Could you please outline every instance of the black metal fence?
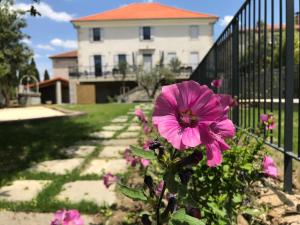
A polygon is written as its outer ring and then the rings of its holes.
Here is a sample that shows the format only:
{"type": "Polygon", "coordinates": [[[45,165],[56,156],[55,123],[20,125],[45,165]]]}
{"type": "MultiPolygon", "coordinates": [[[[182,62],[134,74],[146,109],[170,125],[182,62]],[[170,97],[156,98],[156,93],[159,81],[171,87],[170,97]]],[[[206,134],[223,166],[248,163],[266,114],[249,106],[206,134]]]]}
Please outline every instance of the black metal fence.
{"type": "Polygon", "coordinates": [[[231,22],[217,40],[190,78],[204,84],[210,84],[212,80],[219,78],[223,79],[223,85],[219,92],[233,94],[238,100],[239,106],[235,108],[231,114],[234,123],[240,128],[254,128],[258,123],[261,114],[272,112],[276,117],[277,125],[273,132],[273,136],[265,143],[284,153],[284,190],[292,193],[292,165],[293,159],[300,161],[300,131],[299,116],[300,112],[299,95],[299,68],[300,55],[299,10],[300,0],[247,0],[238,11],[231,22]]]}

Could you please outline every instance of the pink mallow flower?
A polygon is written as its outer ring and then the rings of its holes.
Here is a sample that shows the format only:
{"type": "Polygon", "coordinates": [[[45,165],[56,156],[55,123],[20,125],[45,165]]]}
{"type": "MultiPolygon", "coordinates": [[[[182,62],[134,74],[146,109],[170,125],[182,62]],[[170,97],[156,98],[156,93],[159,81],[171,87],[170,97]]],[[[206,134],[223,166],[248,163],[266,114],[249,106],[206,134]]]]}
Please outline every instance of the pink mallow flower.
{"type": "Polygon", "coordinates": [[[213,87],[220,88],[222,86],[223,80],[221,79],[215,79],[217,80],[213,80],[211,83],[212,88],[213,87]]]}
{"type": "Polygon", "coordinates": [[[104,175],[103,178],[103,182],[106,187],[107,188],[108,188],[113,184],[117,182],[118,178],[118,177],[110,173],[108,173],[104,175]]]}
{"type": "Polygon", "coordinates": [[[276,165],[274,161],[271,157],[267,156],[265,156],[263,160],[263,170],[265,175],[272,177],[277,178],[277,169],[276,165]]]}
{"type": "Polygon", "coordinates": [[[160,182],[156,187],[155,189],[155,193],[158,197],[160,195],[163,189],[164,185],[164,181],[163,180],[161,181],[160,182]]]}
{"type": "Polygon", "coordinates": [[[139,108],[138,108],[135,110],[135,114],[139,120],[143,123],[147,123],[147,119],[145,115],[141,109],[139,108]]]}
{"type": "Polygon", "coordinates": [[[232,138],[236,132],[233,123],[227,117],[228,105],[224,104],[221,104],[221,97],[213,93],[214,92],[205,85],[201,85],[193,81],[184,81],[184,82],[163,87],[162,92],[157,98],[153,115],[153,123],[162,137],[164,137],[172,146],[178,150],[183,150],[201,145],[206,145],[207,151],[207,164],[211,167],[219,165],[222,161],[222,151],[226,150],[230,148],[223,139],[226,138],[232,138]]]}
{"type": "Polygon", "coordinates": [[[262,114],[260,117],[261,122],[264,124],[267,130],[273,130],[275,127],[276,126],[275,121],[275,117],[271,114],[262,114]]]}
{"type": "Polygon", "coordinates": [[[149,148],[153,141],[152,140],[149,140],[145,141],[143,145],[143,149],[146,151],[150,151],[150,148],[149,148]]]}
{"type": "Polygon", "coordinates": [[[143,122],[143,130],[145,135],[149,134],[151,132],[151,128],[149,127],[147,122],[143,122]]]}
{"type": "Polygon", "coordinates": [[[143,168],[147,168],[150,164],[150,160],[145,159],[141,158],[140,159],[140,163],[143,168]]]}
{"type": "Polygon", "coordinates": [[[73,209],[74,210],[59,210],[54,214],[54,218],[52,222],[51,221],[51,225],[83,225],[84,223],[83,219],[81,218],[80,214],[77,210],[73,209]]]}
{"type": "Polygon", "coordinates": [[[127,148],[124,153],[124,157],[127,163],[128,164],[129,164],[133,167],[135,167],[138,161],[133,155],[132,157],[131,150],[127,148]]]}

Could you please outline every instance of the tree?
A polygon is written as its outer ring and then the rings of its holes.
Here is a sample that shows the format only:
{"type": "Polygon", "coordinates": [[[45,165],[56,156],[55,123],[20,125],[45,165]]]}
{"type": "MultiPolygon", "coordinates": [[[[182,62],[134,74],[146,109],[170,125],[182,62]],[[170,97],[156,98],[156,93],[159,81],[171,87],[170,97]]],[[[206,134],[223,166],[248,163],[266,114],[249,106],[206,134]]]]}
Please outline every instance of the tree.
{"type": "Polygon", "coordinates": [[[30,50],[26,44],[22,43],[22,40],[28,36],[22,32],[22,29],[26,27],[26,21],[21,17],[25,12],[10,10],[13,3],[13,0],[2,0],[0,3],[0,62],[0,90],[5,100],[5,104],[8,106],[11,98],[15,93],[16,88],[18,84],[17,72],[32,54],[30,50]]]}
{"type": "Polygon", "coordinates": [[[51,79],[50,78],[49,74],[47,70],[45,70],[44,75],[44,81],[51,79]]]}
{"type": "Polygon", "coordinates": [[[153,99],[155,96],[162,83],[162,82],[167,83],[173,83],[175,80],[175,74],[169,69],[163,66],[159,65],[149,71],[144,69],[143,66],[139,66],[136,71],[137,82],[139,86],[143,88],[147,94],[147,95],[149,99],[153,99]]]}

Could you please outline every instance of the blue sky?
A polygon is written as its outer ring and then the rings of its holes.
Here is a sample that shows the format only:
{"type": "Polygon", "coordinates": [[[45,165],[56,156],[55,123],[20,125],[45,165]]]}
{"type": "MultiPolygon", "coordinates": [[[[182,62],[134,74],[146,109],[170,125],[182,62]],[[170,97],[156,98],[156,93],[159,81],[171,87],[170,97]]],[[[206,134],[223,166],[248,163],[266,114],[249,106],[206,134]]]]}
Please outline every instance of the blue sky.
{"type": "MultiPolygon", "coordinates": [[[[101,12],[135,2],[147,2],[142,0],[42,0],[38,8],[43,15],[42,17],[27,17],[28,27],[23,31],[32,37],[30,40],[25,40],[34,50],[38,68],[42,76],[46,68],[48,70],[52,76],[51,62],[48,56],[61,52],[71,50],[76,46],[76,32],[69,20],[75,18],[101,12]]],[[[199,12],[215,14],[220,17],[219,21],[215,27],[215,38],[219,35],[232,15],[237,11],[242,4],[244,0],[161,0],[155,0],[155,2],[199,12]]],[[[31,1],[29,0],[16,0],[16,8],[28,8],[31,1]]]]}

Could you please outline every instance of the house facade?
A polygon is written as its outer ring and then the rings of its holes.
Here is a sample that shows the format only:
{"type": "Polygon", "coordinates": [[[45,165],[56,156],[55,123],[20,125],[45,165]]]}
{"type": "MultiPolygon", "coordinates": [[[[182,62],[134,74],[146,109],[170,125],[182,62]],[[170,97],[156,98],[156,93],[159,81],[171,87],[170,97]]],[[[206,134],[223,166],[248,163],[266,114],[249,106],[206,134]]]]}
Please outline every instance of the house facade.
{"type": "Polygon", "coordinates": [[[52,57],[54,76],[56,73],[63,78],[65,73],[69,77],[70,83],[70,99],[71,103],[93,103],[104,102],[107,96],[119,95],[121,82],[115,74],[121,73],[119,67],[120,63],[126,63],[129,69],[126,79],[128,89],[132,89],[137,85],[135,81],[136,77],[133,69],[140,65],[146,71],[153,69],[160,61],[167,67],[173,58],[179,59],[181,64],[180,68],[181,72],[178,76],[178,79],[187,79],[191,72],[198,64],[213,44],[213,26],[218,18],[213,15],[189,11],[168,6],[157,3],[135,3],[102,13],[75,19],[72,22],[77,32],[78,42],[77,57],[76,59],[52,57]]]}

